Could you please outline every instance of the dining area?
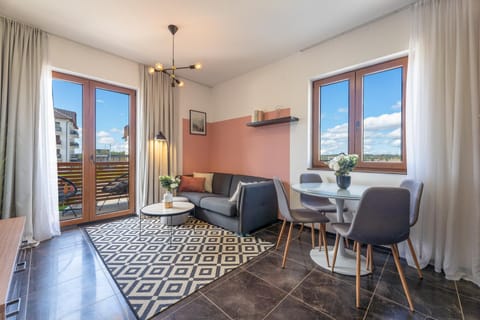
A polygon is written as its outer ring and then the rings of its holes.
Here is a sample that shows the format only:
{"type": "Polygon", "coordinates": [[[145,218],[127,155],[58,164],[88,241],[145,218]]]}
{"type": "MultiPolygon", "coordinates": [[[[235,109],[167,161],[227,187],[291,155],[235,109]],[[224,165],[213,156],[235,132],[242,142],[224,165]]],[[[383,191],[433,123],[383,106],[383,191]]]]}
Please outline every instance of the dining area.
{"type": "Polygon", "coordinates": [[[424,279],[414,246],[410,238],[410,228],[414,226],[418,220],[420,206],[423,190],[423,182],[411,179],[403,179],[398,186],[351,184],[349,173],[354,169],[358,158],[354,155],[339,155],[336,164],[330,166],[336,173],[337,182],[327,182],[317,173],[301,173],[298,183],[294,183],[289,187],[299,195],[301,208],[291,208],[284,184],[278,178],[274,178],[279,208],[283,221],[277,240],[276,246],[278,250],[283,242],[283,237],[286,233],[286,239],[283,249],[282,269],[286,267],[289,246],[293,238],[294,225],[299,225],[298,238],[305,226],[311,229],[311,242],[310,259],[320,268],[345,276],[355,277],[355,308],[361,308],[361,277],[371,275],[374,267],[373,247],[389,249],[407,301],[409,310],[414,313],[415,309],[409,290],[400,258],[398,244],[405,242],[410,250],[419,280],[424,279]],[[327,226],[330,233],[335,235],[335,245],[329,245],[327,239],[327,226]],[[318,245],[316,245],[315,229],[318,229],[318,245]],[[346,203],[354,203],[351,209],[347,207],[346,203]],[[344,176],[348,176],[348,181],[343,180],[344,176]]]}

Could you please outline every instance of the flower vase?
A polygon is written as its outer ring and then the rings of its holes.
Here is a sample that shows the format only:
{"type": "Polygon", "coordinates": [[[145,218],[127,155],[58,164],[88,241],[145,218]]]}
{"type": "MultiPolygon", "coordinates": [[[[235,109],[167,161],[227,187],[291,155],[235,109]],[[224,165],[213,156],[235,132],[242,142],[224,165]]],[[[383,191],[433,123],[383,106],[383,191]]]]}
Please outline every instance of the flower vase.
{"type": "Polygon", "coordinates": [[[343,175],[338,175],[337,177],[336,175],[336,180],[337,186],[341,189],[348,189],[351,183],[351,176],[343,175]]]}
{"type": "Polygon", "coordinates": [[[171,192],[170,191],[166,191],[163,196],[163,201],[165,209],[166,208],[172,208],[173,206],[173,196],[171,192]]]}

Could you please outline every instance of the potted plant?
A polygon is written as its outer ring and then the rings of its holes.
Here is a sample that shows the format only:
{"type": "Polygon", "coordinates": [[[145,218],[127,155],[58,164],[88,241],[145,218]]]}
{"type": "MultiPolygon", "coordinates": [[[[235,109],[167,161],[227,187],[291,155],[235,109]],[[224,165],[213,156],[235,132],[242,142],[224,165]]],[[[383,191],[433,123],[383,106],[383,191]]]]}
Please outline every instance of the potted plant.
{"type": "Polygon", "coordinates": [[[347,189],[351,183],[351,179],[350,172],[354,169],[358,162],[358,155],[354,154],[347,154],[341,153],[335,157],[328,162],[329,168],[335,171],[337,185],[342,189],[347,189]]]}
{"type": "Polygon", "coordinates": [[[172,191],[176,189],[179,186],[180,182],[180,178],[178,177],[166,176],[161,176],[159,177],[161,185],[161,186],[167,190],[164,194],[163,199],[164,204],[165,208],[172,208],[173,206],[173,196],[172,191]]]}

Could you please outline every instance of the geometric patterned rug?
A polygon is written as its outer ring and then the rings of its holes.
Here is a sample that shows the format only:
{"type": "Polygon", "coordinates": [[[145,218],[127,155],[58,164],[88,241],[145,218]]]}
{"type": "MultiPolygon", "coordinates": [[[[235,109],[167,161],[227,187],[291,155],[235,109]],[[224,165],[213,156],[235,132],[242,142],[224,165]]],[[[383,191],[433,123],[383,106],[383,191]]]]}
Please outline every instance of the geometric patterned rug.
{"type": "Polygon", "coordinates": [[[171,227],[160,223],[160,219],[154,218],[142,219],[142,236],[139,240],[139,217],[132,217],[101,224],[84,227],[91,240],[120,289],[139,319],[148,319],[199,289],[269,249],[273,247],[272,243],[253,237],[240,237],[229,231],[194,218],[190,216],[185,224],[173,227],[173,234],[171,238],[171,227]]]}

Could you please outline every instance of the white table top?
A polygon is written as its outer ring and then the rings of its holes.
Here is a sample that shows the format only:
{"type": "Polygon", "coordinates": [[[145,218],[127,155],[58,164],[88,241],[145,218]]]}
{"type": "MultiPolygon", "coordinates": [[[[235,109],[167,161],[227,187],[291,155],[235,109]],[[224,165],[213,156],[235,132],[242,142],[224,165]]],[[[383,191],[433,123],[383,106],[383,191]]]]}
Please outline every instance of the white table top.
{"type": "Polygon", "coordinates": [[[189,202],[173,202],[173,208],[165,208],[163,203],[157,203],[145,206],[140,210],[142,214],[146,215],[155,216],[173,216],[182,214],[186,213],[190,211],[194,208],[193,204],[189,202]]]}
{"type": "Polygon", "coordinates": [[[369,186],[359,185],[352,185],[347,189],[340,189],[336,183],[328,183],[325,182],[321,183],[301,183],[292,185],[292,189],[298,192],[311,195],[337,199],[356,200],[361,199],[363,192],[370,187],[369,186]]]}

